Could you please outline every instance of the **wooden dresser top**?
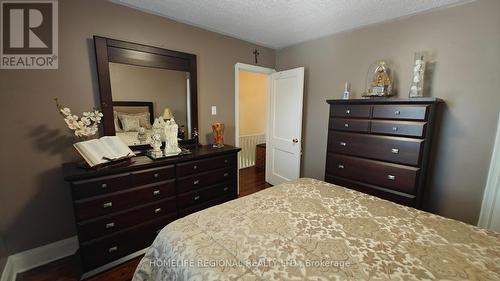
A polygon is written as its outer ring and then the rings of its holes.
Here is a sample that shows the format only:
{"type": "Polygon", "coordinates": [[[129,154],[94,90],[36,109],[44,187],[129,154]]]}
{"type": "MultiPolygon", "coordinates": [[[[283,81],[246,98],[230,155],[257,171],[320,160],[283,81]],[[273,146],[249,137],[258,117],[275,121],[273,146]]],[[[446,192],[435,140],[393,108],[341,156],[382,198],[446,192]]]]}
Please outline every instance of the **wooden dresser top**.
{"type": "Polygon", "coordinates": [[[405,104],[403,103],[412,104],[420,104],[439,103],[444,101],[438,98],[410,98],[406,99],[392,98],[365,98],[363,99],[331,99],[327,100],[327,103],[332,104],[351,104],[349,105],[356,104],[405,104]]]}
{"type": "Polygon", "coordinates": [[[166,165],[211,157],[219,155],[223,155],[240,151],[242,149],[233,146],[227,145],[221,148],[214,148],[210,145],[203,145],[196,148],[190,148],[192,154],[156,160],[153,160],[146,156],[137,156],[132,158],[133,163],[129,165],[121,167],[115,167],[105,168],[98,170],[91,170],[82,168],[78,163],[72,162],[63,164],[63,171],[64,179],[67,181],[81,180],[101,176],[132,171],[139,169],[151,168],[166,165]]]}

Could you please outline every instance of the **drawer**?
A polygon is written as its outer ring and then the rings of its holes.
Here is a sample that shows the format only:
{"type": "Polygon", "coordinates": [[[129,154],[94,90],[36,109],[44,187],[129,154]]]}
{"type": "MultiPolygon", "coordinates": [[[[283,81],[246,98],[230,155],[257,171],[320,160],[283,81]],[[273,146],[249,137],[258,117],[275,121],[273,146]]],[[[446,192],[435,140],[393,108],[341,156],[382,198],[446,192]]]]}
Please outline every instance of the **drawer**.
{"type": "Polygon", "coordinates": [[[165,167],[143,170],[132,173],[133,184],[136,186],[150,184],[156,182],[163,181],[175,178],[175,170],[174,165],[170,165],[165,167]]]}
{"type": "Polygon", "coordinates": [[[80,248],[84,271],[88,271],[138,251],[146,248],[150,246],[156,237],[158,232],[169,223],[176,219],[172,216],[166,216],[126,231],[119,232],[106,238],[88,243],[83,243],[80,248]]]}
{"type": "Polygon", "coordinates": [[[234,154],[225,156],[189,162],[178,164],[176,166],[176,173],[178,177],[199,173],[204,171],[235,166],[236,164],[236,158],[234,154]]]}
{"type": "Polygon", "coordinates": [[[356,119],[347,119],[331,118],[330,120],[330,124],[329,129],[346,131],[365,132],[369,132],[370,125],[370,121],[368,120],[356,119]]]}
{"type": "Polygon", "coordinates": [[[94,239],[117,232],[137,225],[142,223],[165,215],[172,216],[177,216],[176,202],[175,197],[173,198],[159,201],[155,203],[142,206],[129,211],[82,223],[78,223],[79,235],[80,242],[82,242],[94,239]]]}
{"type": "Polygon", "coordinates": [[[365,183],[331,175],[326,175],[325,180],[326,182],[338,185],[345,187],[390,201],[403,205],[412,207],[416,207],[416,197],[412,195],[400,194],[396,192],[365,183]]]}
{"type": "Polygon", "coordinates": [[[177,185],[179,193],[187,192],[211,185],[216,184],[227,181],[236,177],[236,168],[228,168],[224,169],[221,169],[210,171],[181,178],[178,179],[178,183],[177,185]]]}
{"type": "Polygon", "coordinates": [[[401,192],[416,195],[416,182],[420,169],[418,168],[383,162],[363,159],[355,157],[346,156],[335,154],[328,154],[327,159],[327,173],[333,175],[347,178],[367,183],[392,189],[401,192]]]}
{"type": "Polygon", "coordinates": [[[372,117],[380,119],[393,119],[416,120],[426,120],[428,110],[430,106],[428,105],[374,105],[373,109],[373,113],[372,117]]]}
{"type": "Polygon", "coordinates": [[[176,192],[175,187],[175,180],[170,180],[128,190],[127,192],[121,192],[115,193],[105,196],[94,197],[89,199],[79,200],[74,202],[76,215],[78,221],[94,218],[100,216],[107,215],[144,204],[163,199],[168,197],[175,196],[176,192]]]}
{"type": "Polygon", "coordinates": [[[229,195],[236,195],[236,185],[234,180],[225,183],[195,191],[186,193],[179,195],[178,200],[178,205],[179,209],[183,209],[191,206],[204,203],[222,196],[229,195]]]}
{"type": "Polygon", "coordinates": [[[371,132],[381,134],[394,135],[414,137],[418,137],[420,138],[424,137],[425,133],[426,126],[427,122],[417,122],[395,121],[373,120],[371,122],[371,132]]]}
{"type": "Polygon", "coordinates": [[[370,117],[371,107],[370,105],[331,105],[330,110],[330,116],[337,117],[347,117],[362,118],[366,118],[370,117]]]}
{"type": "Polygon", "coordinates": [[[331,152],[350,155],[403,164],[417,166],[420,164],[421,152],[424,141],[423,139],[417,139],[397,137],[369,135],[365,134],[345,133],[330,131],[328,141],[328,151],[331,152]]]}
{"type": "Polygon", "coordinates": [[[199,204],[193,206],[185,209],[179,210],[179,217],[183,217],[196,212],[213,206],[218,205],[223,203],[237,198],[237,194],[231,194],[222,197],[199,204]]]}
{"type": "Polygon", "coordinates": [[[126,189],[131,187],[131,174],[119,174],[110,176],[96,178],[88,180],[76,181],[71,183],[73,198],[78,199],[104,194],[118,191],[126,189]]]}

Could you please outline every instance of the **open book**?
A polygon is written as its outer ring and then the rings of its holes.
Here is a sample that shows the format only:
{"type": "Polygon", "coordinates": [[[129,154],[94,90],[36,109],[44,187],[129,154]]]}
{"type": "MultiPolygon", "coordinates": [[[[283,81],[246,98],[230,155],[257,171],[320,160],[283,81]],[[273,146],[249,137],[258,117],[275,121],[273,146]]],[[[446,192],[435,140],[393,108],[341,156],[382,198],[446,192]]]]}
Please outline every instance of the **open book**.
{"type": "Polygon", "coordinates": [[[74,146],[76,149],[82,156],[88,164],[91,167],[131,157],[136,155],[132,151],[119,137],[115,136],[105,136],[98,139],[89,140],[76,143],[74,146]]]}

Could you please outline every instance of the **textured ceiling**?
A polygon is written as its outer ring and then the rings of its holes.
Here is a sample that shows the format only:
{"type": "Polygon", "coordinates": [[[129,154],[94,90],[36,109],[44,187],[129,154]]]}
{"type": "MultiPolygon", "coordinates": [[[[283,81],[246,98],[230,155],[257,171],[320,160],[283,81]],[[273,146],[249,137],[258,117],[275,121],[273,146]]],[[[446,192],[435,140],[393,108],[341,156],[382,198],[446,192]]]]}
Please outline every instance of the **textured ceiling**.
{"type": "Polygon", "coordinates": [[[465,0],[110,0],[113,2],[185,23],[261,45],[277,49],[309,40],[375,23],[386,21],[446,6],[454,5],[471,1],[465,0]]]}

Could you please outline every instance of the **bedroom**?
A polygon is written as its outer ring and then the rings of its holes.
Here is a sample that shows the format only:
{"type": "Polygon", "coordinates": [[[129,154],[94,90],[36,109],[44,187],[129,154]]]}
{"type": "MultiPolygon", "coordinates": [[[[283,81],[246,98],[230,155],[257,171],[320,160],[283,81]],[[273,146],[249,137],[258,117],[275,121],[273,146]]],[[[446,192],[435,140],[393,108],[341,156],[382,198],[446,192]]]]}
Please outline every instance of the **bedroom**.
{"type": "MultiPolygon", "coordinates": [[[[350,80],[351,98],[358,99],[366,87],[367,70],[372,63],[381,59],[389,59],[397,75],[395,83],[399,99],[408,98],[415,52],[423,50],[431,53],[436,62],[430,92],[425,97],[442,99],[431,160],[428,168],[429,174],[422,207],[424,211],[477,226],[483,208],[494,211],[495,189],[498,185],[498,149],[494,151],[499,117],[500,57],[500,2],[495,0],[463,1],[423,1],[423,12],[417,12],[411,1],[405,1],[407,10],[392,1],[385,2],[400,8],[386,10],[372,1],[365,1],[358,7],[343,7],[349,16],[345,20],[352,27],[341,29],[320,29],[325,33],[309,38],[316,33],[310,30],[297,37],[291,32],[284,32],[284,36],[274,34],[258,44],[257,36],[246,35],[234,25],[224,24],[230,31],[209,28],[186,17],[193,15],[200,20],[205,19],[205,11],[220,7],[201,3],[193,10],[177,8],[178,18],[149,11],[148,1],[135,1],[145,6],[136,9],[116,1],[58,1],[58,69],[0,69],[0,91],[4,100],[2,115],[5,121],[1,149],[3,156],[0,196],[0,264],[6,281],[16,274],[37,280],[38,276],[30,269],[46,274],[52,273],[54,259],[64,262],[78,249],[77,227],[70,184],[64,180],[62,164],[75,161],[79,158],[72,145],[76,142],[55,107],[54,97],[77,113],[101,107],[101,93],[93,35],[196,55],[197,64],[197,119],[200,144],[212,144],[211,125],[215,122],[225,123],[224,141],[227,145],[236,145],[235,96],[235,64],[240,63],[281,71],[304,67],[301,177],[325,180],[329,118],[329,100],[342,98],[345,82],[350,80]],[[385,19],[371,22],[363,22],[358,15],[367,16],[380,13],[385,19]],[[259,54],[256,65],[254,52],[257,48],[259,54]],[[216,115],[212,115],[212,106],[216,106],[216,115]]],[[[232,21],[242,7],[228,0],[225,10],[232,21]]],[[[108,274],[118,274],[111,269],[93,277],[105,281],[108,274]]],[[[320,13],[322,7],[318,4],[299,8],[320,13]]],[[[82,276],[72,266],[67,274],[76,280],[82,276]]],[[[268,34],[276,30],[270,27],[257,30],[256,34],[268,34]]],[[[127,266],[130,280],[139,260],[135,259],[136,264],[127,266]]],[[[291,16],[307,16],[290,6],[291,16]]],[[[293,26],[293,18],[280,18],[293,26]]],[[[497,266],[496,271],[489,279],[499,279],[497,266]]],[[[327,15],[336,15],[336,10],[325,10],[327,15]]],[[[305,19],[296,24],[306,25],[305,19]]],[[[497,251],[493,258],[499,259],[497,251]]]]}

